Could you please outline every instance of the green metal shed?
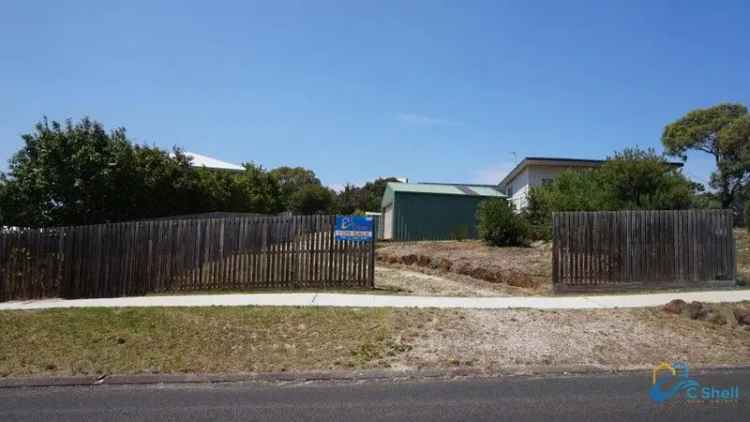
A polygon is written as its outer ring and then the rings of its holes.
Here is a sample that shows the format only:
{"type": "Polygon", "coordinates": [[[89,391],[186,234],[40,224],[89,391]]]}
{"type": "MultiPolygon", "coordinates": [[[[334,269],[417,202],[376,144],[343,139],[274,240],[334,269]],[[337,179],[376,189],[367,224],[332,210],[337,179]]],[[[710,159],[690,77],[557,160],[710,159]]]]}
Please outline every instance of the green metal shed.
{"type": "Polygon", "coordinates": [[[386,187],[381,204],[383,214],[384,238],[396,240],[446,240],[460,237],[477,238],[476,213],[479,202],[492,198],[506,198],[495,185],[486,185],[423,183],[405,183],[389,182],[386,187]]]}

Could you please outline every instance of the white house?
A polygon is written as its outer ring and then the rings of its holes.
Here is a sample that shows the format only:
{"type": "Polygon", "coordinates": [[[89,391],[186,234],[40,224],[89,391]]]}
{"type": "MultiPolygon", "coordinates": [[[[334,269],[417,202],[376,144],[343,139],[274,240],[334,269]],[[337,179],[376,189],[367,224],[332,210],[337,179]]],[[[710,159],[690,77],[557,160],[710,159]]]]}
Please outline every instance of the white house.
{"type": "Polygon", "coordinates": [[[530,188],[544,184],[552,181],[561,173],[566,170],[575,169],[589,169],[600,166],[605,160],[598,160],[563,158],[533,157],[525,157],[500,183],[500,188],[506,194],[517,210],[521,210],[527,206],[527,196],[530,188]]]}
{"type": "MultiPolygon", "coordinates": [[[[531,187],[539,186],[552,181],[561,173],[566,170],[577,169],[584,170],[601,166],[606,160],[563,158],[534,157],[526,157],[499,183],[500,188],[514,205],[517,211],[523,209],[528,205],[527,195],[531,187]]],[[[676,167],[683,167],[682,163],[670,161],[669,165],[676,167]]]]}

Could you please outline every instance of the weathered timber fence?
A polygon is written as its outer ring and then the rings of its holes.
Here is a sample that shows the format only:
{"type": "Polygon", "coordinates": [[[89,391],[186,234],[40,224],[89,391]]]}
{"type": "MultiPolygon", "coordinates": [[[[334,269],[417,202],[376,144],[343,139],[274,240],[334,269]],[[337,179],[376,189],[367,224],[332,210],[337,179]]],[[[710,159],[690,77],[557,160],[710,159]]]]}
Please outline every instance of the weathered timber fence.
{"type": "Polygon", "coordinates": [[[736,273],[735,246],[731,211],[722,210],[689,210],[681,211],[562,212],[553,214],[553,280],[555,291],[588,291],[633,288],[655,288],[721,286],[734,286],[736,273]]]}
{"type": "Polygon", "coordinates": [[[0,236],[0,301],[59,296],[69,298],[126,296],[151,293],[227,289],[276,289],[372,287],[374,282],[374,242],[337,241],[333,235],[335,216],[296,216],[292,217],[240,217],[178,220],[163,220],[45,229],[25,229],[5,230],[0,236]]]}

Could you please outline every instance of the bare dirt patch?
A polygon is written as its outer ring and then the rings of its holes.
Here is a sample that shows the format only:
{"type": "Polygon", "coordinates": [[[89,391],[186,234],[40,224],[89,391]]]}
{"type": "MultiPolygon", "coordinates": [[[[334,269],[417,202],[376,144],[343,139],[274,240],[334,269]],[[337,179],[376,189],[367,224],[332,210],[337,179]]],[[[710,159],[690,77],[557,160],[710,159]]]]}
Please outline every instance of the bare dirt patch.
{"type": "Polygon", "coordinates": [[[422,296],[508,296],[513,295],[506,286],[466,277],[461,280],[456,280],[456,276],[449,278],[438,272],[431,274],[427,271],[419,272],[407,266],[386,266],[378,265],[375,269],[375,285],[376,289],[389,292],[422,296]]]}
{"type": "MultiPolygon", "coordinates": [[[[648,368],[663,361],[686,361],[695,366],[750,364],[750,332],[745,326],[719,325],[706,321],[694,320],[665,312],[660,308],[636,309],[541,311],[528,309],[495,311],[485,310],[470,310],[432,311],[431,318],[420,327],[409,325],[402,338],[412,347],[393,362],[395,367],[410,368],[476,367],[489,371],[510,367],[522,367],[582,365],[614,369],[648,368]]],[[[721,306],[737,308],[737,304],[721,306]]]]}
{"type": "Polygon", "coordinates": [[[536,243],[530,247],[505,247],[501,248],[488,246],[480,241],[430,241],[426,242],[409,242],[388,244],[377,249],[376,258],[381,265],[404,266],[428,273],[437,274],[465,284],[468,278],[506,287],[504,291],[509,294],[540,294],[552,292],[551,271],[551,243],[536,243]]]}

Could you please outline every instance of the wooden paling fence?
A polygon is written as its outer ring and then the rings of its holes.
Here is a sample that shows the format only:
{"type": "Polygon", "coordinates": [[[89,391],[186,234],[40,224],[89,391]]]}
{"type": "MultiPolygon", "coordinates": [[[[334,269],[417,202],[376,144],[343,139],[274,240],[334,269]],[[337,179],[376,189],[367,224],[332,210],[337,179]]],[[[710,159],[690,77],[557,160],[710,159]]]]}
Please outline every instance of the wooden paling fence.
{"type": "Polygon", "coordinates": [[[682,211],[563,212],[553,214],[553,283],[556,291],[586,291],[631,288],[656,288],[716,286],[734,286],[736,273],[735,246],[733,234],[733,217],[729,210],[688,210],[682,211]]]}
{"type": "Polygon", "coordinates": [[[239,217],[179,220],[163,220],[45,229],[25,229],[5,230],[0,236],[0,300],[27,299],[58,296],[69,298],[126,296],[151,293],[227,289],[368,288],[374,286],[374,242],[335,241],[333,234],[335,216],[295,216],[291,217],[239,217]]]}

